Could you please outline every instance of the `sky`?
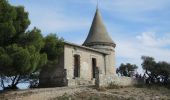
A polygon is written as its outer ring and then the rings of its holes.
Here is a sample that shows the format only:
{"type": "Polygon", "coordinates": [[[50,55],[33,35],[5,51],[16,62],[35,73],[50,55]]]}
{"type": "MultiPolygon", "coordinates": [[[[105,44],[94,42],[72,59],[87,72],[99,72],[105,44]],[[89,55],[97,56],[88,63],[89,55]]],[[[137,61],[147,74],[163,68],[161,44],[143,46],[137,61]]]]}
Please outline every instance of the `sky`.
{"type": "MultiPolygon", "coordinates": [[[[141,62],[142,64],[141,56],[146,55],[144,56],[149,56],[154,57],[156,61],[165,61],[170,62],[170,4],[170,0],[99,0],[99,9],[101,13],[104,23],[107,28],[107,30],[115,43],[117,45],[115,49],[116,53],[116,67],[119,67],[121,63],[129,63],[138,65],[139,67],[138,71],[142,74],[141,62]]],[[[11,4],[16,6],[21,5],[25,7],[25,10],[29,12],[29,17],[31,21],[30,29],[37,27],[41,30],[43,35],[45,36],[50,33],[56,33],[59,37],[63,37],[67,41],[81,45],[87,37],[95,12],[97,3],[97,0],[8,0],[11,4]]]]}

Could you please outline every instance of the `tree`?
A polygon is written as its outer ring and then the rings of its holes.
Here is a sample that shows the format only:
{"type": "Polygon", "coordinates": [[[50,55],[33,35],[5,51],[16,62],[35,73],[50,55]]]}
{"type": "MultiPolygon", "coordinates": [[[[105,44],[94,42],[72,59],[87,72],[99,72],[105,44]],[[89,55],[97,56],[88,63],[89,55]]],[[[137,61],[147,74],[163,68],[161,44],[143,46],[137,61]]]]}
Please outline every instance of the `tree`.
{"type": "Polygon", "coordinates": [[[0,16],[0,46],[4,47],[16,42],[17,41],[19,36],[22,34],[24,34],[26,29],[27,29],[30,24],[30,22],[28,18],[28,12],[26,12],[24,11],[24,7],[20,6],[15,7],[10,5],[7,1],[8,0],[0,0],[0,13],[1,11],[0,16]]]}
{"type": "Polygon", "coordinates": [[[145,70],[145,74],[143,74],[148,76],[148,77],[146,81],[148,83],[152,82],[153,84],[154,80],[156,74],[154,74],[155,68],[156,63],[153,57],[146,56],[142,56],[141,59],[143,60],[142,64],[141,64],[143,69],[145,70]]]}
{"type": "Polygon", "coordinates": [[[7,0],[1,0],[0,3],[0,70],[1,82],[2,86],[4,86],[3,84],[6,78],[11,80],[10,88],[17,88],[17,84],[23,80],[25,76],[28,76],[33,73],[38,71],[46,64],[47,60],[47,54],[43,52],[40,52],[41,50],[44,46],[44,40],[40,30],[36,28],[32,30],[28,31],[26,31],[30,23],[28,16],[28,12],[25,12],[24,7],[20,6],[15,7],[10,5],[7,0]]]}
{"type": "MultiPolygon", "coordinates": [[[[159,61],[156,65],[156,69],[155,73],[157,74],[157,80],[161,79],[163,84],[168,84],[168,81],[170,77],[170,63],[168,63],[164,61],[160,62],[159,61]]],[[[158,82],[160,82],[159,80],[158,82]]]]}
{"type": "Polygon", "coordinates": [[[30,48],[25,48],[21,47],[16,44],[12,44],[14,45],[10,45],[7,47],[5,49],[6,52],[4,54],[0,55],[0,68],[2,72],[0,73],[8,77],[11,77],[11,80],[12,82],[10,86],[12,87],[16,87],[16,86],[22,78],[20,77],[22,76],[30,74],[37,71],[45,64],[46,64],[47,57],[45,53],[41,54],[37,51],[36,51],[34,46],[28,47],[30,48]]]}
{"type": "Polygon", "coordinates": [[[7,0],[1,0],[0,3],[0,78],[1,85],[4,89],[5,88],[4,83],[4,81],[9,82],[11,82],[9,86],[9,88],[17,88],[17,84],[21,82],[31,79],[32,81],[35,76],[37,81],[37,75],[39,75],[40,70],[45,67],[49,65],[52,65],[58,63],[58,59],[63,51],[63,40],[62,38],[58,38],[56,35],[52,34],[48,35],[44,38],[41,34],[41,31],[35,27],[34,29],[30,30],[27,31],[28,26],[30,25],[30,21],[28,17],[28,12],[25,12],[24,7],[20,6],[13,6],[9,4],[7,0]]]}
{"type": "Polygon", "coordinates": [[[155,84],[160,83],[167,84],[170,77],[170,63],[168,63],[164,61],[160,62],[156,62],[154,59],[154,58],[147,56],[142,56],[142,60],[143,60],[142,66],[145,71],[145,75],[146,75],[148,76],[146,80],[146,83],[149,84],[149,83],[151,84],[155,84]]]}
{"type": "Polygon", "coordinates": [[[48,60],[53,62],[57,61],[61,54],[62,54],[63,50],[64,41],[63,43],[64,39],[63,38],[59,38],[55,35],[57,34],[50,34],[46,36],[44,40],[45,42],[45,44],[41,51],[42,53],[46,53],[47,55],[48,60]]]}
{"type": "Polygon", "coordinates": [[[129,63],[125,64],[121,64],[119,68],[117,68],[117,73],[121,75],[122,76],[126,76],[130,77],[130,76],[134,75],[135,70],[138,68],[135,64],[133,65],[129,63]]]}

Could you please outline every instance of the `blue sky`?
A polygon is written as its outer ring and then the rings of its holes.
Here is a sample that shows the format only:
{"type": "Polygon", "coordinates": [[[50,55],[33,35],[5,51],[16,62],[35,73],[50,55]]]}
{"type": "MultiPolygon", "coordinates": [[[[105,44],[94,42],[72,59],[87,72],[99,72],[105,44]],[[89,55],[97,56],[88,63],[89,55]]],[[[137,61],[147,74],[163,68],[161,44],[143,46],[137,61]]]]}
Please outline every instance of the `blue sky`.
{"type": "MultiPolygon", "coordinates": [[[[116,66],[118,67],[120,63],[124,63],[131,62],[129,63],[140,65],[142,61],[140,59],[142,55],[152,56],[158,61],[166,61],[170,62],[170,4],[170,0],[99,0],[99,8],[105,24],[110,35],[117,45],[116,50],[116,66]]],[[[25,6],[25,10],[29,12],[29,17],[31,21],[30,29],[35,26],[41,29],[44,36],[50,33],[54,33],[58,34],[58,36],[62,37],[67,41],[79,44],[82,44],[86,38],[90,28],[91,24],[96,8],[96,0],[9,0],[10,3],[14,5],[21,5],[25,6]]],[[[142,72],[140,67],[139,71],[142,72]]]]}

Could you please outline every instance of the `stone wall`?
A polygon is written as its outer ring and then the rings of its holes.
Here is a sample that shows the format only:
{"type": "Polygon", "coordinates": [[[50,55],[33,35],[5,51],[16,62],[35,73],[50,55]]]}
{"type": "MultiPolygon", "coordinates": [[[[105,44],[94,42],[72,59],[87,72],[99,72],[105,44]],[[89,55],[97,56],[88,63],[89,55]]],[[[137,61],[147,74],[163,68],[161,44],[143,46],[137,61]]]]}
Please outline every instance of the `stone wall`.
{"type": "Polygon", "coordinates": [[[104,58],[105,60],[105,66],[107,66],[105,69],[105,73],[108,74],[116,74],[115,59],[115,51],[114,47],[106,45],[96,45],[96,44],[89,47],[105,52],[106,52],[109,54],[104,56],[106,57],[104,58]]]}
{"type": "Polygon", "coordinates": [[[40,73],[39,80],[39,87],[54,87],[63,86],[67,86],[68,84],[67,75],[67,71],[68,70],[64,69],[64,53],[59,57],[58,62],[59,63],[49,64],[43,67],[40,73]]]}
{"type": "Polygon", "coordinates": [[[83,48],[70,45],[65,45],[64,50],[64,68],[67,69],[67,79],[69,80],[73,80],[74,78],[74,55],[80,55],[80,74],[79,81],[80,79],[84,80],[88,80],[88,81],[92,80],[92,58],[96,58],[97,62],[97,67],[101,67],[99,68],[102,69],[103,73],[105,72],[105,68],[104,55],[101,53],[95,52],[95,51],[83,48]]]}
{"type": "Polygon", "coordinates": [[[109,85],[113,84],[111,85],[124,86],[131,86],[139,84],[140,84],[142,83],[138,80],[133,78],[127,77],[121,77],[114,75],[108,75],[102,74],[99,70],[96,72],[96,76],[95,85],[98,87],[109,87],[109,85]]]}
{"type": "Polygon", "coordinates": [[[74,79],[69,79],[68,82],[68,86],[77,86],[80,85],[78,86],[83,85],[95,85],[95,79],[91,80],[85,80],[80,78],[76,78],[74,79]]]}
{"type": "Polygon", "coordinates": [[[40,82],[39,87],[54,87],[67,86],[68,85],[67,74],[65,69],[57,68],[52,71],[52,70],[49,71],[49,69],[45,71],[47,72],[42,72],[44,74],[42,75],[41,73],[40,78],[40,82]],[[47,73],[50,72],[52,73],[50,74],[52,75],[48,75],[51,73],[47,73]],[[53,73],[54,72],[56,73],[53,73]]]}

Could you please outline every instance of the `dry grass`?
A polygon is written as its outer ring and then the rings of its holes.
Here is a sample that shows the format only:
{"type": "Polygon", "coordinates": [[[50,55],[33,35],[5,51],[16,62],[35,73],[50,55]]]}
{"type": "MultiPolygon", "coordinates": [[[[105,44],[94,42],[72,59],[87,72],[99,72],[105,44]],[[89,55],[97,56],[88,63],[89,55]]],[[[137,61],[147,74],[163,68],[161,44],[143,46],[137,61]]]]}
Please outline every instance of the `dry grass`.
{"type": "Polygon", "coordinates": [[[71,87],[55,88],[39,89],[20,91],[10,91],[5,93],[1,93],[0,96],[0,100],[19,100],[17,99],[24,100],[170,100],[170,90],[166,88],[162,87],[155,87],[157,86],[149,87],[142,86],[134,87],[117,87],[113,85],[112,84],[111,88],[99,88],[97,89],[93,87],[71,87]]]}

